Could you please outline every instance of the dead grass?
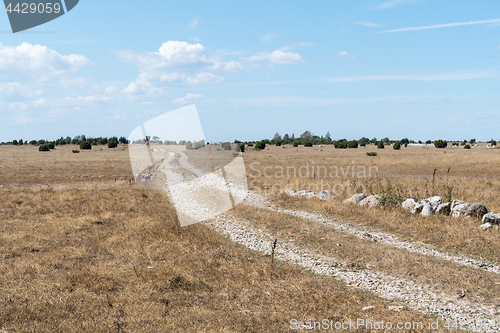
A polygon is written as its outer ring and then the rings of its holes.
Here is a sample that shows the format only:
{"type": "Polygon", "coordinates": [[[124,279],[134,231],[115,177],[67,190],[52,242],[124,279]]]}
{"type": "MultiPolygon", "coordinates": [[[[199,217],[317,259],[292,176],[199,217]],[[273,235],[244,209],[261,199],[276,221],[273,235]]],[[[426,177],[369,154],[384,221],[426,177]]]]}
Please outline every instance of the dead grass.
{"type": "Polygon", "coordinates": [[[227,240],[201,224],[180,229],[174,209],[162,191],[144,190],[130,184],[131,172],[126,150],[95,150],[72,155],[70,145],[48,153],[37,152],[36,147],[8,147],[0,146],[0,194],[0,329],[9,332],[155,332],[164,331],[187,332],[270,332],[289,331],[289,320],[328,319],[339,321],[361,318],[377,321],[429,321],[424,316],[407,311],[395,312],[388,310],[389,302],[348,287],[332,279],[311,274],[295,267],[277,262],[273,279],[270,273],[270,258],[260,256],[227,240]],[[366,313],[360,309],[370,304],[376,309],[366,313]]]}
{"type": "Polygon", "coordinates": [[[395,194],[405,198],[421,199],[435,195],[444,196],[448,188],[452,187],[452,199],[458,199],[473,203],[482,201],[492,212],[500,212],[500,202],[497,197],[500,192],[500,177],[497,172],[497,166],[500,161],[500,152],[496,149],[472,149],[454,148],[438,149],[431,147],[408,147],[396,152],[390,147],[380,150],[373,146],[361,147],[357,149],[337,150],[330,146],[308,148],[276,147],[272,146],[261,152],[251,151],[245,154],[249,187],[262,190],[275,199],[277,203],[287,208],[314,211],[348,222],[370,226],[376,229],[400,235],[409,240],[422,241],[440,248],[487,259],[496,262],[500,256],[500,238],[497,230],[479,231],[480,220],[448,217],[429,217],[415,216],[396,208],[367,210],[351,205],[343,205],[343,200],[357,192],[379,194],[387,186],[386,177],[390,182],[395,194]],[[320,190],[325,189],[335,189],[339,199],[329,202],[301,199],[285,196],[272,196],[280,193],[280,189],[291,187],[297,190],[310,189],[314,191],[320,190]],[[372,168],[371,177],[357,177],[361,167],[372,168]],[[377,151],[378,157],[365,156],[367,151],[377,151]],[[332,177],[335,170],[334,166],[338,167],[340,177],[332,177]],[[328,175],[321,169],[317,168],[324,166],[328,169],[328,175]],[[354,177],[352,177],[352,166],[356,167],[354,177]],[[290,173],[287,178],[286,168],[290,166],[290,173]],[[283,177],[279,173],[281,166],[284,170],[283,177]],[[267,178],[264,172],[264,167],[268,167],[267,178]],[[309,164],[309,174],[304,170],[309,164]],[[436,175],[433,182],[433,173],[436,168],[436,175]],[[303,177],[298,173],[301,166],[302,172],[303,177]],[[292,174],[293,170],[297,170],[297,175],[292,174]]]}

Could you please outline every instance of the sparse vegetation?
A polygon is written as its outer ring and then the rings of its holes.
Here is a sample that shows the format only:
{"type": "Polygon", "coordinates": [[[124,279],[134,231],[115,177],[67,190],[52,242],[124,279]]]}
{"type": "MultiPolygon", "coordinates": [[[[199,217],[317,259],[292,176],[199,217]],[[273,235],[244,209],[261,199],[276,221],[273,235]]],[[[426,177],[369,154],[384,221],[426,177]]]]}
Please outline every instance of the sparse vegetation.
{"type": "Polygon", "coordinates": [[[80,150],[90,150],[92,149],[92,145],[91,142],[88,141],[84,141],[80,143],[80,150]]]}
{"type": "Polygon", "coordinates": [[[449,143],[445,140],[440,140],[442,139],[434,141],[434,146],[437,148],[446,148],[448,144],[449,143]]]}
{"type": "Polygon", "coordinates": [[[471,148],[470,144],[465,144],[464,147],[464,149],[471,149],[471,148]]]}
{"type": "Polygon", "coordinates": [[[377,156],[377,152],[367,152],[366,155],[369,156],[373,156],[371,157],[376,156],[377,156]]]}
{"type": "Polygon", "coordinates": [[[39,146],[39,151],[50,151],[49,145],[45,144],[39,146]]]}
{"type": "Polygon", "coordinates": [[[380,149],[384,149],[385,147],[384,143],[383,141],[379,141],[377,144],[377,148],[380,149]]]}
{"type": "Polygon", "coordinates": [[[258,141],[257,143],[256,141],[255,148],[253,149],[258,150],[264,150],[266,146],[265,142],[263,141],[258,141]]]}

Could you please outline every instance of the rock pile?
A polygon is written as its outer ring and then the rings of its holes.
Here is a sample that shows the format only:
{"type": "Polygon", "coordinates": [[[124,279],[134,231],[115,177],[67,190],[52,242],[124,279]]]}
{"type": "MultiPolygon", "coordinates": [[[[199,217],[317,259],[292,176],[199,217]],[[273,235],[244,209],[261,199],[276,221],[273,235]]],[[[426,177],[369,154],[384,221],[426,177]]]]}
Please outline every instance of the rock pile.
{"type": "Polygon", "coordinates": [[[327,201],[331,200],[336,199],[336,197],[332,195],[330,191],[326,190],[324,190],[318,193],[308,190],[303,190],[295,192],[293,189],[287,189],[286,192],[288,195],[293,196],[304,197],[308,199],[316,197],[317,198],[323,201],[327,201]]]}

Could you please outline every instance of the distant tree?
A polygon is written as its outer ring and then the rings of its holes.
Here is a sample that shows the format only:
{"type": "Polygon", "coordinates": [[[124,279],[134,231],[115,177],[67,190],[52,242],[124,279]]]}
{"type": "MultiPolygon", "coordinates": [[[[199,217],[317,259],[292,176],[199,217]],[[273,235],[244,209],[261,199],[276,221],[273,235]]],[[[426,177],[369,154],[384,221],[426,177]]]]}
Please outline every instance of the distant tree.
{"type": "Polygon", "coordinates": [[[80,145],[80,149],[83,150],[90,150],[92,149],[92,145],[91,142],[87,141],[81,141],[80,145]]]}
{"type": "Polygon", "coordinates": [[[352,140],[348,142],[347,145],[348,148],[358,148],[358,142],[356,140],[352,140]]]}
{"type": "Polygon", "coordinates": [[[186,149],[188,150],[192,150],[193,148],[192,142],[191,141],[187,141],[185,145],[186,149]]]}
{"type": "Polygon", "coordinates": [[[491,146],[496,146],[497,144],[497,142],[495,140],[491,140],[491,144],[490,142],[491,146]]]}
{"type": "Polygon", "coordinates": [[[12,145],[18,145],[19,144],[17,140],[13,140],[12,143],[12,145]]]}
{"type": "Polygon", "coordinates": [[[293,143],[293,147],[298,147],[299,145],[299,141],[298,140],[294,140],[293,143]]]}
{"type": "Polygon", "coordinates": [[[409,139],[405,138],[403,138],[400,142],[402,146],[403,144],[406,148],[409,143],[409,139]]]}
{"type": "Polygon", "coordinates": [[[471,148],[470,144],[465,144],[464,147],[464,149],[471,149],[471,148]]]}
{"type": "Polygon", "coordinates": [[[276,147],[277,146],[281,146],[282,144],[282,140],[280,139],[276,139],[275,142],[276,147]]]}
{"type": "Polygon", "coordinates": [[[64,139],[66,140],[68,144],[72,141],[72,138],[69,136],[68,136],[64,139]]]}
{"type": "Polygon", "coordinates": [[[401,146],[401,143],[398,141],[396,141],[393,145],[393,149],[396,150],[400,150],[401,146]]]}
{"type": "Polygon", "coordinates": [[[306,131],[299,137],[302,139],[312,139],[313,137],[312,133],[310,131],[306,131]]]}
{"type": "Polygon", "coordinates": [[[379,141],[377,144],[377,148],[379,149],[383,149],[385,148],[384,143],[383,141],[379,141]]]}
{"type": "Polygon", "coordinates": [[[428,140],[427,139],[426,144],[430,144],[433,142],[430,140],[428,140]]]}
{"type": "Polygon", "coordinates": [[[325,136],[325,140],[329,142],[331,141],[331,136],[329,132],[327,132],[325,136]]]}
{"type": "Polygon", "coordinates": [[[128,142],[127,138],[123,137],[122,135],[119,139],[119,143],[122,144],[128,144],[128,142]]]}
{"type": "Polygon", "coordinates": [[[282,138],[281,137],[279,133],[278,132],[276,133],[275,134],[273,138],[274,140],[278,140],[282,138]]]}
{"type": "Polygon", "coordinates": [[[31,145],[37,145],[38,142],[35,140],[33,140],[29,142],[31,145]]]}
{"type": "Polygon", "coordinates": [[[476,139],[471,139],[469,142],[472,144],[474,144],[476,141],[476,139]]]}
{"type": "Polygon", "coordinates": [[[117,141],[115,137],[114,139],[111,139],[107,141],[107,144],[108,148],[116,148],[118,145],[118,139],[117,141]]]}
{"type": "Polygon", "coordinates": [[[467,140],[463,140],[462,145],[465,145],[467,142],[467,140]]]}
{"type": "Polygon", "coordinates": [[[391,140],[387,137],[385,138],[384,138],[381,140],[385,143],[389,143],[390,141],[391,140]]]}
{"type": "Polygon", "coordinates": [[[50,149],[48,145],[47,144],[43,144],[39,146],[39,151],[50,151],[50,149]]]}
{"type": "Polygon", "coordinates": [[[19,145],[24,145],[24,143],[23,139],[20,139],[19,141],[19,145]]]}
{"type": "Polygon", "coordinates": [[[245,143],[238,143],[237,146],[237,151],[242,152],[246,151],[245,150],[245,143]]]}
{"type": "Polygon", "coordinates": [[[291,140],[294,140],[295,138],[294,132],[293,134],[292,132],[291,140]]]}
{"type": "Polygon", "coordinates": [[[438,140],[434,141],[434,144],[436,148],[446,148],[448,143],[447,142],[446,140],[438,140]]]}
{"type": "Polygon", "coordinates": [[[254,149],[257,150],[264,150],[266,145],[264,140],[262,141],[260,141],[256,142],[254,149]]]}
{"type": "Polygon", "coordinates": [[[307,147],[313,147],[313,141],[311,140],[307,140],[309,141],[304,142],[304,146],[307,147]]]}
{"type": "Polygon", "coordinates": [[[283,138],[283,141],[286,143],[284,144],[288,143],[288,142],[290,139],[288,134],[285,134],[283,138]]]}
{"type": "Polygon", "coordinates": [[[417,142],[420,144],[422,144],[422,141],[420,140],[417,142]]]}

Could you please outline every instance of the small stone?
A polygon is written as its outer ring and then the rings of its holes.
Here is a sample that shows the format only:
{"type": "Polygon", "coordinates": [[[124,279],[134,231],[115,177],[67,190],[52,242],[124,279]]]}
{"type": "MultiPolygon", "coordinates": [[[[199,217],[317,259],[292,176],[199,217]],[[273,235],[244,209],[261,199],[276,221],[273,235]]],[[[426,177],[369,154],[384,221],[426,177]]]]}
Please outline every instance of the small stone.
{"type": "Polygon", "coordinates": [[[424,216],[430,216],[433,212],[433,206],[428,204],[425,204],[423,208],[422,207],[421,215],[424,216]]]}
{"type": "Polygon", "coordinates": [[[491,228],[493,225],[489,223],[485,223],[483,224],[479,227],[481,230],[485,230],[491,228]]]}
{"type": "MultiPolygon", "coordinates": [[[[460,217],[464,216],[471,205],[468,203],[461,203],[463,204],[459,204],[452,208],[452,216],[455,217],[460,217]]],[[[452,205],[453,207],[453,204],[452,205]]]]}
{"type": "Polygon", "coordinates": [[[441,204],[442,204],[442,198],[439,196],[433,196],[435,197],[431,197],[427,199],[426,199],[432,206],[436,208],[437,207],[441,204]]]}
{"type": "Polygon", "coordinates": [[[425,205],[419,202],[413,207],[413,209],[409,212],[413,214],[417,214],[421,213],[425,205]]]}
{"type": "Polygon", "coordinates": [[[466,216],[470,216],[474,217],[481,218],[488,213],[488,209],[481,203],[475,203],[471,205],[470,205],[465,214],[466,216]]]}
{"type": "Polygon", "coordinates": [[[375,306],[365,306],[367,307],[363,307],[362,310],[363,311],[369,311],[375,309],[375,306]]]}
{"type": "Polygon", "coordinates": [[[500,224],[500,214],[490,213],[488,213],[483,216],[482,221],[483,224],[488,223],[492,224],[490,225],[495,225],[500,224]]]}
{"type": "Polygon", "coordinates": [[[328,201],[333,199],[335,198],[331,193],[331,192],[327,190],[322,190],[324,191],[319,192],[317,196],[320,200],[324,201],[328,201]]]}
{"type": "Polygon", "coordinates": [[[366,195],[362,193],[358,193],[360,194],[355,194],[350,198],[345,200],[344,203],[352,203],[356,204],[360,201],[366,198],[366,195]]]}
{"type": "Polygon", "coordinates": [[[403,306],[389,306],[388,309],[394,311],[399,312],[403,310],[403,306]]]}
{"type": "Polygon", "coordinates": [[[402,207],[407,210],[409,210],[413,209],[416,204],[415,200],[410,198],[410,199],[405,200],[402,204],[402,207]]]}
{"type": "Polygon", "coordinates": [[[380,202],[381,198],[379,195],[371,195],[367,197],[358,202],[357,204],[365,208],[372,208],[378,206],[380,202]]]}
{"type": "Polygon", "coordinates": [[[445,203],[443,203],[437,206],[436,210],[436,214],[439,215],[450,215],[451,211],[451,203],[449,202],[445,203]]]}
{"type": "Polygon", "coordinates": [[[451,211],[452,210],[458,205],[463,204],[466,202],[459,200],[453,200],[451,207],[451,211]]]}

